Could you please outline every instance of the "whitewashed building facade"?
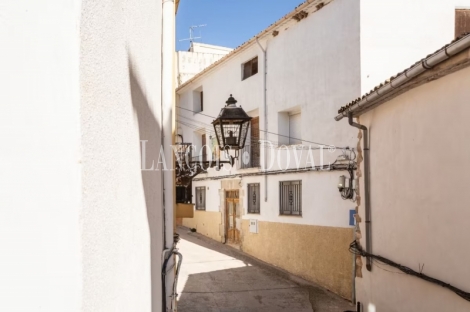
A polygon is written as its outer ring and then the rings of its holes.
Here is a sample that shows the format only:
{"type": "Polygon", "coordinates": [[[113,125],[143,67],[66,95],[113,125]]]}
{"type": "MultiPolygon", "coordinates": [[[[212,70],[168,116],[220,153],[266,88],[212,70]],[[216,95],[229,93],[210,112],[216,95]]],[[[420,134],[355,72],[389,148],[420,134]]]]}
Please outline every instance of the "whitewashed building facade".
{"type": "Polygon", "coordinates": [[[219,113],[231,93],[248,114],[254,118],[247,144],[247,154],[241,153],[237,165],[232,168],[226,166],[218,172],[212,168],[192,181],[192,194],[196,211],[193,219],[184,219],[183,223],[216,240],[233,244],[251,255],[315,282],[349,299],[354,299],[353,257],[348,251],[349,244],[354,240],[353,215],[357,203],[342,199],[337,187],[339,176],[349,174],[345,170],[351,162],[338,161],[345,155],[354,161],[357,139],[347,124],[334,122],[331,117],[340,105],[356,97],[420,56],[454,37],[455,11],[458,5],[470,4],[470,1],[427,1],[425,6],[421,1],[397,1],[391,2],[336,0],[332,1],[308,1],[182,85],[177,90],[177,130],[185,142],[195,143],[197,153],[203,145],[209,145],[208,150],[198,156],[207,159],[218,157],[213,129],[210,123],[219,113]],[[273,144],[257,144],[258,139],[265,140],[273,144]]]}
{"type": "MultiPolygon", "coordinates": [[[[467,143],[470,129],[466,121],[470,108],[467,101],[470,97],[470,35],[466,35],[445,46],[417,62],[370,92],[367,101],[358,99],[342,108],[336,118],[342,123],[348,124],[349,115],[368,132],[369,141],[365,136],[358,136],[358,144],[364,148],[369,145],[369,161],[361,161],[358,166],[364,177],[359,179],[362,199],[358,206],[357,245],[353,247],[357,254],[357,276],[356,280],[357,300],[361,311],[371,312],[378,311],[449,311],[462,312],[470,310],[470,270],[468,263],[470,256],[468,245],[470,211],[466,202],[466,186],[467,175],[470,171],[470,149],[467,143]],[[370,199],[365,196],[366,189],[370,190],[370,199]]],[[[464,32],[468,32],[470,25],[467,21],[464,32]]],[[[355,133],[364,131],[350,127],[355,133]]]]}

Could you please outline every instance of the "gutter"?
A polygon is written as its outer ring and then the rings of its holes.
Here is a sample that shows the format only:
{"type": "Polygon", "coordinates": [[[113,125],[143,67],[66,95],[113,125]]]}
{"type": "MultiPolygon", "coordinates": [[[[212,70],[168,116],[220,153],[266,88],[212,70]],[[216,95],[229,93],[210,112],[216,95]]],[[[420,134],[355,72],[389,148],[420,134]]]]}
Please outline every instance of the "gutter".
{"type": "Polygon", "coordinates": [[[371,106],[383,96],[389,93],[395,89],[408,82],[412,79],[450,58],[455,55],[470,47],[470,36],[468,35],[448,45],[442,49],[422,60],[407,70],[400,74],[394,79],[383,85],[377,88],[370,93],[365,95],[361,100],[347,108],[335,117],[335,120],[338,121],[347,116],[351,113],[355,116],[359,114],[359,111],[371,106]]]}
{"type": "MultiPolygon", "coordinates": [[[[371,234],[371,218],[370,195],[370,176],[369,172],[370,166],[370,153],[368,135],[368,129],[363,125],[353,122],[353,118],[352,113],[349,113],[348,120],[350,125],[363,131],[364,137],[363,135],[364,147],[363,146],[364,154],[364,178],[365,200],[365,214],[366,236],[366,252],[372,255],[371,234]]],[[[372,268],[372,261],[370,257],[366,257],[366,267],[369,272],[372,268]]]]}

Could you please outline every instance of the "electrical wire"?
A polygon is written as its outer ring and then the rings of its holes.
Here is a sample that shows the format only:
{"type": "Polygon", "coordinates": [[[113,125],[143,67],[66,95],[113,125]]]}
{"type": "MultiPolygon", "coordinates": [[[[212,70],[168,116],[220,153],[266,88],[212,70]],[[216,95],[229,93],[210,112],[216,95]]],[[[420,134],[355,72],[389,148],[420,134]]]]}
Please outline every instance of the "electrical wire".
{"type": "MultiPolygon", "coordinates": [[[[176,120],[177,122],[178,123],[187,127],[194,130],[200,130],[204,129],[207,132],[212,135],[215,135],[215,131],[210,128],[202,127],[205,126],[212,126],[202,122],[196,121],[182,116],[176,115],[180,118],[183,118],[196,122],[200,123],[201,125],[192,124],[191,122],[179,120],[180,119],[176,120]]],[[[246,144],[244,145],[257,146],[261,146],[265,148],[272,148],[269,144],[265,142],[261,142],[253,140],[248,140],[246,144]]],[[[309,145],[306,146],[304,145],[300,146],[297,146],[297,149],[310,149],[319,150],[323,148],[321,147],[313,147],[309,145]]],[[[278,147],[284,145],[279,142],[273,141],[269,141],[273,146],[277,146],[278,147]]],[[[332,151],[336,150],[336,147],[330,149],[331,146],[324,146],[323,149],[333,150],[332,151]]],[[[349,148],[345,148],[346,151],[349,148]]]]}
{"type": "MultiPolygon", "coordinates": [[[[282,137],[288,138],[290,139],[297,140],[309,143],[321,146],[330,147],[334,147],[337,149],[341,149],[343,150],[348,148],[346,147],[336,147],[335,145],[329,144],[320,143],[312,141],[304,140],[305,139],[296,138],[284,135],[279,134],[274,132],[272,132],[265,130],[260,129],[259,131],[264,132],[270,134],[276,135],[282,137]]],[[[216,117],[201,113],[202,112],[197,112],[189,109],[178,106],[176,106],[177,108],[192,112],[197,114],[200,115],[215,119],[216,117]]]]}
{"type": "MultiPolygon", "coordinates": [[[[349,247],[349,251],[354,254],[359,255],[363,257],[369,257],[372,259],[380,262],[395,268],[401,271],[406,274],[414,276],[429,282],[443,287],[450,290],[458,295],[464,299],[470,302],[470,293],[462,290],[442,281],[435,278],[429,276],[420,272],[415,271],[408,267],[404,266],[384,257],[377,255],[372,254],[364,251],[360,245],[357,241],[353,241],[349,247]]],[[[397,271],[392,273],[398,273],[397,271]]]]}

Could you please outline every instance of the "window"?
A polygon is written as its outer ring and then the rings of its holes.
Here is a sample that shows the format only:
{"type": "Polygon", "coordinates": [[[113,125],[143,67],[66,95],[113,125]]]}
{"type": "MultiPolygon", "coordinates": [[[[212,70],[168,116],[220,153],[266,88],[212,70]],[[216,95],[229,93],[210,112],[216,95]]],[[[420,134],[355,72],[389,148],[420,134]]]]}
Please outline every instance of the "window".
{"type": "Polygon", "coordinates": [[[204,187],[196,187],[196,210],[206,210],[206,204],[205,206],[206,198],[206,192],[205,194],[206,188],[204,187]]]}
{"type": "Polygon", "coordinates": [[[202,139],[201,137],[202,145],[202,161],[207,161],[207,149],[206,134],[202,134],[202,139]]]}
{"type": "Polygon", "coordinates": [[[183,186],[181,185],[177,185],[176,188],[176,203],[190,203],[191,201],[190,191],[190,187],[183,186]]]}
{"type": "Polygon", "coordinates": [[[245,146],[240,154],[242,158],[240,162],[240,169],[251,168],[255,168],[260,167],[260,146],[259,139],[260,141],[259,121],[259,117],[253,117],[250,123],[249,134],[247,138],[245,146]]]}
{"type": "Polygon", "coordinates": [[[286,111],[278,113],[278,133],[280,134],[279,139],[279,145],[293,145],[302,144],[302,119],[301,117],[302,115],[299,107],[296,108],[286,112],[286,111]]]}
{"type": "Polygon", "coordinates": [[[289,215],[302,216],[302,183],[299,179],[299,181],[280,181],[280,215],[289,215]]]}
{"type": "Polygon", "coordinates": [[[289,115],[289,144],[292,145],[298,144],[302,144],[301,137],[302,139],[301,130],[301,114],[300,112],[298,113],[289,115]]]}
{"type": "Polygon", "coordinates": [[[203,95],[203,91],[201,91],[200,94],[200,111],[203,111],[204,109],[203,95]]]}
{"type": "Polygon", "coordinates": [[[258,73],[258,57],[256,57],[251,60],[247,62],[242,65],[242,80],[244,80],[258,73]]]}
{"type": "Polygon", "coordinates": [[[455,12],[455,37],[458,37],[466,33],[470,32],[470,9],[456,9],[455,12]]]}
{"type": "Polygon", "coordinates": [[[204,107],[203,98],[203,91],[202,86],[193,91],[193,111],[196,113],[202,112],[204,107]]]}
{"type": "Polygon", "coordinates": [[[248,213],[255,214],[259,214],[260,212],[260,184],[258,183],[252,183],[254,184],[249,184],[247,185],[248,191],[248,213]]]}

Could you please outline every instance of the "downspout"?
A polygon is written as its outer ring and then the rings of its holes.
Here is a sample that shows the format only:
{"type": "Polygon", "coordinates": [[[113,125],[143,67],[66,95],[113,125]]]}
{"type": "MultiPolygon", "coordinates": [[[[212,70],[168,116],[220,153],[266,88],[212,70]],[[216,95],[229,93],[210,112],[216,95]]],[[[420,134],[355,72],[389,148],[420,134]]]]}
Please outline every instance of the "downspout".
{"type": "MultiPolygon", "coordinates": [[[[371,240],[371,219],[370,196],[370,177],[369,173],[370,165],[370,153],[368,135],[368,129],[363,125],[353,122],[353,118],[352,113],[348,113],[348,120],[350,125],[363,131],[363,135],[364,147],[363,146],[364,154],[364,178],[365,200],[365,215],[366,237],[366,252],[370,254],[372,253],[371,240]]],[[[371,258],[367,256],[366,261],[366,267],[368,271],[371,271],[371,258]]]]}
{"type": "MultiPolygon", "coordinates": [[[[267,77],[267,45],[265,49],[261,45],[257,36],[256,41],[263,53],[263,105],[264,127],[264,141],[267,142],[268,138],[268,126],[267,105],[267,83],[266,85],[267,77]]],[[[264,185],[265,193],[265,203],[268,199],[268,186],[267,188],[268,177],[269,176],[265,175],[265,181],[264,185]]],[[[267,149],[263,150],[264,157],[263,170],[266,171],[267,169],[267,149]]]]}
{"type": "MultiPolygon", "coordinates": [[[[172,148],[173,140],[173,117],[174,95],[174,50],[175,44],[174,40],[175,34],[175,4],[174,0],[162,0],[162,22],[161,71],[161,83],[162,131],[162,147],[166,165],[170,165],[169,169],[173,168],[173,152],[172,148]]],[[[166,261],[166,267],[172,267],[175,259],[173,254],[174,244],[174,174],[173,170],[163,170],[163,199],[164,221],[164,247],[168,258],[166,261]]],[[[162,299],[163,307],[162,311],[170,311],[175,296],[173,289],[175,274],[174,270],[170,270],[164,276],[164,288],[162,291],[164,295],[162,299]]]]}

